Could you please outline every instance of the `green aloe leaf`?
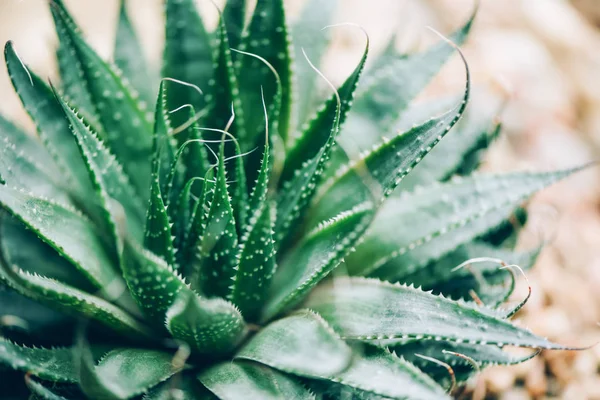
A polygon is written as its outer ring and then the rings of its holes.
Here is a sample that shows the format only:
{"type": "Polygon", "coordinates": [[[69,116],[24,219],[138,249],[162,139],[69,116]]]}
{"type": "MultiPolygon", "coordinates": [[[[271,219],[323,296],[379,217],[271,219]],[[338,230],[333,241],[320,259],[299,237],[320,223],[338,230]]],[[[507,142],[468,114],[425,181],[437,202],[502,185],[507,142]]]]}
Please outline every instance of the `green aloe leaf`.
{"type": "MultiPolygon", "coordinates": [[[[209,92],[205,97],[206,101],[210,104],[207,117],[203,121],[208,128],[219,129],[224,129],[228,126],[229,116],[233,109],[235,113],[235,118],[229,130],[240,142],[241,148],[245,149],[246,133],[244,129],[245,125],[244,110],[240,97],[240,92],[237,75],[233,64],[231,51],[224,22],[221,15],[215,34],[216,41],[215,45],[216,53],[216,58],[212,67],[214,73],[213,77],[209,82],[209,92]]],[[[220,135],[215,134],[207,136],[206,139],[219,139],[220,135]]],[[[229,156],[230,152],[225,153],[229,156]]]]}
{"type": "MultiPolygon", "coordinates": [[[[454,126],[452,130],[402,181],[399,188],[395,193],[399,194],[405,191],[414,189],[417,185],[426,185],[438,181],[446,181],[455,174],[467,175],[473,172],[479,165],[481,151],[487,148],[500,133],[500,125],[497,118],[500,107],[498,99],[490,94],[480,90],[473,90],[469,104],[461,120],[454,126]]],[[[398,131],[404,131],[410,128],[415,122],[419,123],[431,115],[435,115],[450,107],[454,103],[457,96],[452,96],[419,103],[408,108],[394,128],[398,131]]]]}
{"type": "Polygon", "coordinates": [[[437,359],[453,367],[458,366],[471,366],[468,360],[455,354],[465,355],[476,362],[481,366],[494,365],[510,365],[522,363],[534,357],[538,353],[536,350],[525,356],[517,356],[510,353],[497,346],[466,343],[458,343],[446,341],[410,341],[403,343],[396,343],[392,340],[387,342],[383,340],[383,344],[387,346],[396,354],[404,358],[420,368],[431,367],[430,362],[416,355],[418,354],[437,359]]]}
{"type": "Polygon", "coordinates": [[[453,271],[455,267],[468,260],[480,257],[487,257],[504,261],[507,265],[514,264],[527,271],[532,267],[540,252],[541,248],[537,248],[519,253],[509,249],[498,248],[481,241],[475,241],[459,247],[454,251],[418,270],[414,274],[408,275],[402,278],[403,283],[408,283],[453,298],[471,299],[471,289],[475,292],[485,304],[502,301],[512,293],[512,285],[508,287],[504,285],[510,276],[509,271],[500,269],[502,265],[492,262],[474,264],[472,270],[465,268],[453,271]],[[497,290],[492,289],[499,286],[497,290]]]}
{"type": "Polygon", "coordinates": [[[280,182],[286,181],[281,185],[277,205],[277,213],[278,217],[275,227],[275,237],[280,246],[285,245],[291,236],[297,232],[293,227],[311,201],[322,179],[324,171],[335,143],[339,128],[347,112],[368,54],[369,44],[368,39],[360,63],[338,91],[330,98],[303,130],[303,134],[295,143],[286,157],[280,182]]]}
{"type": "Polygon", "coordinates": [[[297,130],[309,118],[312,111],[316,108],[318,100],[317,95],[317,80],[318,76],[308,63],[304,59],[303,50],[315,65],[320,65],[331,37],[328,30],[321,30],[329,23],[336,8],[337,0],[332,0],[324,2],[320,0],[311,0],[306,3],[300,16],[292,25],[291,32],[294,46],[295,72],[298,92],[297,99],[294,105],[298,123],[297,130]]]}
{"type": "Polygon", "coordinates": [[[342,372],[329,376],[314,376],[328,381],[334,382],[336,387],[342,391],[358,392],[367,398],[383,398],[424,400],[435,399],[449,399],[443,388],[413,365],[405,360],[385,350],[370,346],[365,347],[354,352],[352,362],[348,368],[342,372]]]}
{"type": "Polygon", "coordinates": [[[193,279],[192,284],[198,279],[198,285],[207,296],[214,296],[225,297],[229,292],[237,263],[236,250],[238,243],[235,218],[227,188],[224,158],[224,143],[221,150],[216,176],[216,185],[206,220],[206,226],[203,231],[202,239],[200,245],[200,255],[198,276],[193,279]]]}
{"type": "Polygon", "coordinates": [[[174,377],[170,380],[150,390],[143,398],[143,400],[218,400],[211,392],[199,383],[193,374],[183,374],[174,377]]]}
{"type": "MultiPolygon", "coordinates": [[[[91,118],[95,124],[96,120],[95,115],[96,110],[88,90],[83,68],[76,53],[72,51],[74,44],[72,39],[67,32],[67,26],[57,12],[53,12],[52,15],[59,41],[59,45],[57,49],[56,54],[61,80],[61,88],[67,98],[75,104],[86,113],[86,117],[91,118]]],[[[59,8],[70,24],[74,25],[75,23],[67,11],[62,0],[52,0],[49,6],[59,8]]]]}
{"type": "Polygon", "coordinates": [[[269,298],[263,314],[263,320],[267,320],[301,301],[307,293],[335,268],[350,251],[365,231],[375,215],[372,204],[364,203],[327,221],[305,236],[302,240],[281,262],[269,291],[269,298]]]}
{"type": "Polygon", "coordinates": [[[439,117],[431,119],[403,133],[397,135],[390,140],[386,139],[363,156],[339,169],[323,186],[314,201],[313,214],[310,218],[309,226],[313,226],[317,223],[347,209],[353,205],[347,201],[352,197],[354,205],[364,201],[380,202],[387,198],[400,183],[442,139],[459,120],[465,111],[469,98],[471,85],[469,68],[461,52],[466,72],[466,80],[465,89],[461,100],[450,110],[439,117]]]}
{"type": "Polygon", "coordinates": [[[149,82],[155,82],[154,76],[150,72],[141,45],[127,13],[127,0],[120,0],[119,15],[114,50],[114,61],[118,68],[123,72],[123,76],[127,79],[139,94],[142,99],[149,104],[154,100],[155,96],[154,89],[149,82]]]}
{"type": "MultiPolygon", "coordinates": [[[[3,261],[0,265],[0,280],[24,296],[70,314],[95,320],[114,330],[130,337],[134,337],[138,340],[146,340],[152,336],[149,330],[129,314],[111,303],[101,298],[54,280],[18,269],[18,266],[8,267],[3,261]]],[[[118,281],[118,287],[114,284],[110,291],[122,293],[124,289],[118,281]]]]}
{"type": "MultiPolygon", "coordinates": [[[[0,139],[5,143],[9,143],[14,144],[17,149],[28,155],[38,163],[44,166],[44,170],[48,173],[49,176],[59,176],[59,170],[51,156],[37,137],[25,132],[24,130],[2,116],[0,114],[0,139]]],[[[3,169],[2,174],[6,173],[3,169]]]]}
{"type": "Polygon", "coordinates": [[[399,199],[390,199],[380,210],[369,231],[355,253],[351,254],[346,260],[350,273],[354,275],[371,275],[386,279],[398,280],[450,252],[460,245],[468,242],[494,228],[508,216],[513,209],[537,191],[581,169],[580,168],[542,173],[515,173],[503,175],[477,176],[461,179],[455,179],[451,182],[443,184],[436,184],[406,195],[399,199]],[[400,229],[388,221],[396,221],[411,229],[400,229]]]}
{"type": "Polygon", "coordinates": [[[190,277],[195,282],[194,274],[200,273],[197,269],[200,255],[199,245],[201,244],[213,196],[215,192],[216,182],[213,171],[209,171],[205,176],[203,183],[202,192],[199,197],[192,206],[181,253],[182,260],[181,265],[185,267],[186,276],[190,277]]]}
{"type": "Polygon", "coordinates": [[[71,349],[63,348],[46,349],[42,348],[30,348],[18,345],[0,337],[0,363],[11,366],[11,368],[27,372],[42,379],[57,382],[77,382],[77,376],[73,361],[71,349]]]}
{"type": "MultiPolygon", "coordinates": [[[[173,131],[171,120],[167,104],[168,94],[172,89],[167,90],[166,82],[162,81],[159,88],[159,93],[156,105],[153,143],[154,161],[158,164],[152,168],[158,167],[158,171],[153,171],[157,176],[159,182],[163,200],[167,205],[170,201],[170,195],[172,191],[178,191],[181,184],[183,174],[177,158],[177,143],[173,136],[173,131]],[[171,173],[173,175],[171,180],[171,173]]],[[[184,154],[187,153],[184,149],[184,154]]]]}
{"type": "MultiPolygon", "coordinates": [[[[165,45],[163,54],[162,77],[171,78],[202,88],[206,88],[213,77],[213,40],[207,32],[193,0],[167,0],[165,4],[166,34],[165,45]]],[[[196,91],[184,85],[177,85],[169,90],[167,103],[170,111],[187,104],[191,104],[197,111],[202,109],[207,105],[206,100],[196,91]]],[[[176,114],[174,118],[174,126],[181,126],[186,120],[182,114],[176,114]]]]}
{"type": "Polygon", "coordinates": [[[254,146],[263,133],[264,127],[263,117],[260,113],[256,113],[256,105],[262,101],[263,97],[268,106],[276,102],[280,108],[278,116],[279,120],[279,133],[285,141],[290,127],[292,107],[293,79],[291,67],[290,43],[286,21],[283,0],[259,0],[256,6],[250,22],[240,41],[240,50],[262,57],[263,61],[255,57],[239,57],[236,63],[239,79],[239,95],[244,112],[245,132],[247,136],[241,138],[242,151],[247,151],[254,146]],[[276,69],[279,79],[274,79],[271,68],[276,69]]]}
{"type": "Polygon", "coordinates": [[[167,313],[165,323],[168,330],[175,339],[183,340],[197,353],[209,356],[217,356],[231,353],[246,335],[247,328],[241,314],[232,304],[221,298],[215,298],[211,299],[203,298],[190,291],[184,291],[177,298],[167,313]]]}
{"type": "Polygon", "coordinates": [[[227,31],[229,41],[231,48],[236,48],[239,44],[244,30],[246,11],[246,0],[228,0],[223,10],[223,17],[227,31]]]}
{"type": "Polygon", "coordinates": [[[112,267],[115,263],[112,257],[106,252],[93,224],[83,215],[74,209],[6,186],[0,186],[0,205],[39,236],[41,240],[55,249],[59,254],[70,262],[97,288],[110,299],[121,292],[122,282],[120,277],[112,267]]]}
{"type": "Polygon", "coordinates": [[[138,94],[120,77],[122,73],[114,66],[103,61],[83,39],[78,32],[77,28],[62,7],[52,6],[51,11],[62,28],[58,30],[59,35],[66,35],[71,46],[69,50],[75,52],[78,62],[81,66],[85,83],[100,121],[103,125],[109,147],[123,164],[123,168],[131,179],[139,194],[146,194],[149,186],[150,178],[150,166],[147,160],[151,153],[152,139],[152,129],[150,123],[152,115],[145,110],[146,105],[138,100],[138,94]],[[121,133],[128,132],[127,136],[121,133]]]}
{"type": "Polygon", "coordinates": [[[40,400],[68,400],[67,398],[55,393],[46,387],[41,383],[36,381],[30,377],[26,376],[25,380],[28,388],[34,395],[33,399],[40,400]]]}
{"type": "MultiPolygon", "coordinates": [[[[48,174],[46,168],[35,159],[20,149],[11,139],[8,135],[0,139],[2,143],[0,149],[0,184],[3,185],[7,184],[13,187],[29,191],[35,195],[50,198],[63,204],[70,204],[72,203],[66,191],[59,187],[48,174]]],[[[48,168],[51,169],[53,164],[48,168]]]]}
{"type": "Polygon", "coordinates": [[[314,400],[315,398],[300,382],[275,370],[261,365],[240,361],[235,361],[218,364],[202,372],[198,376],[199,381],[222,400],[236,400],[241,398],[251,400],[276,400],[283,399],[314,400]]]}
{"type": "Polygon", "coordinates": [[[69,122],[65,119],[61,105],[57,101],[53,92],[39,76],[29,70],[16,53],[11,42],[6,43],[4,51],[6,63],[11,81],[25,108],[35,123],[40,137],[57,165],[61,167],[63,174],[69,183],[74,183],[76,187],[73,191],[83,199],[93,191],[85,165],[76,142],[69,128],[69,122]]]}
{"type": "MultiPolygon", "coordinates": [[[[29,330],[31,339],[40,339],[39,344],[44,339],[49,339],[49,331],[59,327],[73,326],[74,322],[67,316],[45,305],[35,301],[21,294],[4,284],[0,284],[0,314],[8,318],[12,318],[14,322],[5,324],[2,330],[2,334],[8,338],[12,338],[11,331],[29,330]]],[[[2,277],[0,272],[0,281],[2,281],[2,277]]],[[[60,328],[57,334],[61,334],[60,328]]]]}
{"type": "Polygon", "coordinates": [[[179,292],[187,289],[187,284],[163,259],[146,250],[140,249],[133,245],[126,245],[124,253],[123,274],[132,296],[141,309],[158,324],[162,325],[166,312],[173,303],[179,292]]]}
{"type": "Polygon", "coordinates": [[[50,246],[38,239],[37,235],[32,231],[28,229],[21,223],[5,214],[0,217],[0,236],[2,240],[0,244],[2,255],[8,265],[17,265],[22,269],[30,273],[36,273],[46,277],[51,278],[75,287],[88,291],[93,291],[94,287],[90,284],[88,279],[78,270],[50,246]]]}
{"type": "MultiPolygon", "coordinates": [[[[201,142],[202,137],[196,114],[193,108],[189,108],[188,115],[188,120],[196,121],[184,131],[177,134],[177,140],[181,143],[187,143],[181,155],[182,164],[185,165],[185,180],[188,181],[191,179],[198,177],[204,177],[210,167],[206,148],[204,143],[201,142]]],[[[194,194],[199,194],[199,192],[193,191],[194,194]]]]}
{"type": "Polygon", "coordinates": [[[318,110],[314,116],[300,128],[299,137],[294,139],[287,153],[281,177],[281,183],[288,182],[305,163],[318,155],[324,147],[329,150],[326,154],[328,159],[331,150],[329,146],[333,140],[337,140],[339,131],[344,122],[353,102],[354,97],[369,51],[369,40],[367,35],[365,48],[359,63],[343,84],[318,110]]]}
{"type": "Polygon", "coordinates": [[[110,400],[130,399],[146,392],[152,387],[166,380],[183,368],[182,364],[173,362],[173,355],[162,351],[131,348],[115,349],[107,353],[95,366],[89,349],[83,349],[79,346],[80,357],[79,382],[84,393],[91,398],[100,398],[110,400]]]}
{"type": "MultiPolygon", "coordinates": [[[[382,55],[385,61],[375,60],[375,67],[365,72],[364,85],[356,92],[356,98],[347,122],[339,138],[340,147],[348,151],[355,149],[352,153],[366,151],[381,141],[381,135],[387,135],[402,112],[438,72],[443,65],[454,52],[454,48],[443,40],[425,51],[408,56],[398,55],[391,57],[387,54],[382,55]]],[[[457,45],[461,45],[466,39],[474,20],[475,12],[464,25],[448,38],[457,45]]]]}
{"type": "Polygon", "coordinates": [[[229,298],[240,310],[247,320],[256,321],[259,317],[267,296],[267,292],[276,269],[274,241],[272,228],[275,220],[275,213],[274,206],[270,203],[263,203],[253,214],[240,241],[239,262],[235,273],[229,298]]]}
{"type": "Polygon", "coordinates": [[[506,320],[497,318],[488,313],[463,302],[457,302],[419,290],[415,288],[398,284],[391,284],[374,279],[356,278],[337,278],[332,284],[319,286],[311,295],[305,305],[319,313],[345,339],[370,341],[396,338],[426,340],[446,340],[459,343],[464,342],[479,344],[511,345],[525,347],[556,349],[565,349],[524,329],[516,327],[506,320]]]}
{"type": "Polygon", "coordinates": [[[134,239],[141,240],[143,230],[143,202],[132,187],[128,178],[118,161],[86,121],[72,108],[59,98],[58,100],[63,109],[65,118],[70,124],[72,133],[78,145],[91,181],[95,189],[98,203],[102,206],[101,217],[109,228],[117,249],[121,247],[121,243],[126,232],[134,239]],[[125,233],[120,227],[125,226],[125,233]]]}
{"type": "Polygon", "coordinates": [[[352,357],[351,349],[331,329],[318,315],[310,311],[305,310],[271,323],[262,329],[245,344],[238,352],[235,357],[239,359],[252,360],[291,374],[303,376],[314,376],[333,375],[341,372],[350,364],[352,357]]]}
{"type": "Polygon", "coordinates": [[[175,265],[175,258],[174,237],[172,231],[172,226],[162,195],[158,176],[159,172],[158,161],[155,161],[156,167],[153,173],[150,194],[150,202],[147,213],[144,240],[144,247],[160,257],[169,265],[175,265]]]}

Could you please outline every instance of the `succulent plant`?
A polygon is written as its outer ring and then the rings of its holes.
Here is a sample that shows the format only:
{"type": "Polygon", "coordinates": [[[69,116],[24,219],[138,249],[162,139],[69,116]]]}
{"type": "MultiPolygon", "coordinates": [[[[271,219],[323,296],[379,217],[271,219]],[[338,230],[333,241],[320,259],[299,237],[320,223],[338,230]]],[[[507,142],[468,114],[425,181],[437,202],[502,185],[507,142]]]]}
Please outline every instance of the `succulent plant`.
{"type": "MultiPolygon", "coordinates": [[[[314,67],[327,48],[327,23],[335,2],[311,0],[298,20],[288,26],[282,0],[260,0],[247,19],[245,0],[228,1],[213,32],[207,31],[192,0],[165,0],[166,35],[161,78],[144,61],[139,44],[122,3],[113,63],[106,62],[87,44],[61,0],[52,0],[50,6],[60,43],[57,52],[61,83],[49,83],[29,69],[9,41],[4,56],[13,85],[37,129],[36,138],[5,119],[0,119],[1,279],[0,379],[4,398],[25,396],[11,378],[26,375],[27,392],[39,399],[293,399],[338,398],[444,399],[457,381],[465,381],[480,366],[517,363],[536,355],[536,350],[565,348],[508,321],[527,301],[511,307],[502,306],[513,292],[516,277],[506,265],[531,266],[539,251],[514,252],[514,239],[527,213],[521,206],[534,192],[576,171],[474,175],[482,152],[499,132],[495,106],[485,100],[470,104],[470,78],[466,62],[466,86],[462,94],[412,105],[413,100],[457,48],[443,41],[420,53],[400,54],[392,43],[363,71],[369,48],[368,40],[354,70],[337,89],[314,67]],[[504,346],[532,348],[531,356],[516,358],[504,346]]],[[[449,37],[454,44],[464,43],[474,16],[449,37]]]]}

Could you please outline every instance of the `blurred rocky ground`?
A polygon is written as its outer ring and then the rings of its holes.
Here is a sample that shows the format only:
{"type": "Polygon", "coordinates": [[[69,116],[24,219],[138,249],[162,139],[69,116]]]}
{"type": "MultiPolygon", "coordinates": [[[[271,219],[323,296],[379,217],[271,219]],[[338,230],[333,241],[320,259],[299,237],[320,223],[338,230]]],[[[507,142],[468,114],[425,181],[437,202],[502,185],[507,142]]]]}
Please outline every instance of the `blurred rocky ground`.
{"type": "MultiPolygon", "coordinates": [[[[503,135],[486,158],[484,169],[492,171],[537,170],[569,167],[600,158],[600,0],[481,0],[479,14],[469,42],[464,46],[475,84],[486,87],[506,99],[503,135]]],[[[533,297],[517,318],[521,324],[560,343],[575,346],[593,345],[600,340],[600,299],[600,168],[594,167],[541,193],[531,204],[532,219],[521,245],[526,248],[544,239],[550,242],[528,278],[533,289],[533,297]]],[[[521,400],[530,399],[600,399],[600,345],[585,351],[544,352],[541,356],[519,366],[488,369],[470,384],[484,390],[485,399],[521,400]]],[[[341,6],[334,22],[356,22],[369,32],[375,51],[382,48],[392,33],[398,33],[397,47],[406,51],[421,49],[438,39],[425,26],[449,33],[467,18],[474,6],[473,0],[337,0],[341,6]]],[[[53,51],[55,39],[44,0],[0,0],[0,41],[14,40],[21,56],[39,72],[56,79],[53,51]]],[[[66,0],[90,41],[103,56],[110,57],[117,7],[117,0],[66,0]]],[[[161,53],[163,32],[159,0],[129,0],[129,8],[150,60],[157,64],[161,53]]],[[[363,42],[361,34],[351,29],[336,29],[332,48],[327,58],[326,75],[339,81],[352,69],[363,42]]],[[[431,96],[458,91],[463,84],[463,66],[453,59],[423,96],[431,96]]],[[[27,125],[28,121],[12,91],[6,73],[0,74],[0,89],[3,96],[0,111],[27,125]]],[[[303,0],[288,0],[292,14],[301,8],[303,0]]],[[[200,7],[210,14],[205,1],[198,1],[200,7]]],[[[524,297],[527,287],[523,286],[516,292],[524,297]]]]}

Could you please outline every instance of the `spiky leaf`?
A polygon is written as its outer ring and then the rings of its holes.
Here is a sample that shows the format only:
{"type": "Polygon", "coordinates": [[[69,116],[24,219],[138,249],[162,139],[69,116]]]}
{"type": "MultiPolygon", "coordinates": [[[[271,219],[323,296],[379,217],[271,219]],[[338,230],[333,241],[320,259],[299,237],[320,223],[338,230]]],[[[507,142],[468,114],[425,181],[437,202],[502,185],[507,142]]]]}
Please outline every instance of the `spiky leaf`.
{"type": "MultiPolygon", "coordinates": [[[[193,0],[178,1],[174,0],[167,0],[165,5],[166,33],[165,45],[163,55],[162,76],[174,79],[203,88],[207,88],[213,76],[213,59],[212,40],[206,30],[202,20],[196,8],[193,0]]],[[[170,111],[186,104],[191,104],[197,111],[206,106],[206,102],[199,93],[190,87],[173,84],[169,91],[167,104],[170,111]]],[[[174,118],[174,123],[177,127],[186,121],[184,114],[176,114],[174,118]]]]}
{"type": "Polygon", "coordinates": [[[261,205],[252,215],[240,242],[239,261],[234,278],[230,296],[231,301],[237,305],[246,319],[253,321],[258,319],[266,298],[268,289],[276,269],[274,242],[272,232],[275,217],[273,204],[269,203],[261,205]]]}
{"type": "Polygon", "coordinates": [[[77,376],[75,368],[72,361],[73,356],[71,350],[66,348],[45,349],[41,348],[31,348],[20,346],[5,339],[0,336],[0,363],[11,366],[12,368],[31,373],[32,375],[55,382],[77,382],[77,376]]]}
{"type": "Polygon", "coordinates": [[[526,347],[560,349],[564,347],[537,336],[522,328],[517,327],[502,319],[497,318],[466,303],[457,302],[410,287],[397,284],[390,284],[373,279],[355,278],[337,278],[333,284],[319,286],[311,295],[305,305],[319,313],[344,339],[363,340],[380,340],[388,338],[443,340],[484,344],[509,345],[526,347]]]}
{"type": "Polygon", "coordinates": [[[311,0],[306,3],[300,16],[292,25],[291,33],[294,45],[295,70],[298,94],[294,106],[298,124],[297,129],[306,121],[317,104],[317,80],[318,76],[304,59],[303,50],[314,65],[320,65],[330,38],[329,30],[322,30],[329,22],[336,7],[337,1],[333,0],[325,2],[318,0],[311,0]]]}
{"type": "Polygon", "coordinates": [[[241,137],[242,151],[247,151],[255,144],[262,133],[264,124],[261,114],[256,112],[256,105],[261,103],[263,94],[267,105],[272,104],[281,87],[279,119],[279,132],[285,141],[289,129],[292,109],[292,83],[291,58],[289,52],[290,46],[284,9],[283,0],[259,0],[257,4],[248,27],[244,32],[240,44],[240,50],[254,54],[261,57],[276,70],[279,76],[278,80],[274,78],[271,70],[267,64],[255,57],[239,57],[235,67],[239,72],[239,82],[240,98],[244,111],[245,133],[247,137],[241,137]]]}
{"type": "Polygon", "coordinates": [[[400,199],[390,199],[380,210],[369,232],[357,250],[346,261],[351,274],[372,275],[387,279],[398,279],[437,259],[463,244],[495,227],[509,215],[514,208],[537,191],[579,170],[577,168],[545,173],[516,173],[504,175],[475,176],[440,185],[434,185],[407,195],[400,199]],[[400,229],[388,222],[392,220],[399,221],[411,229],[400,229]],[[372,253],[374,245],[377,253],[372,253]]]}
{"type": "Polygon", "coordinates": [[[242,398],[250,400],[270,400],[287,399],[310,400],[315,397],[297,381],[275,370],[252,363],[235,361],[218,364],[199,374],[198,379],[220,399],[227,400],[234,400],[242,398]]]}
{"type": "Polygon", "coordinates": [[[35,123],[41,138],[55,162],[61,167],[62,171],[68,182],[72,182],[76,187],[72,190],[84,200],[89,200],[92,189],[87,170],[76,142],[69,128],[69,122],[65,119],[62,108],[52,91],[41,78],[31,71],[27,67],[18,56],[10,40],[5,46],[4,52],[9,75],[13,85],[27,111],[35,123]]]}
{"type": "Polygon", "coordinates": [[[374,211],[371,203],[364,203],[327,221],[305,236],[301,242],[289,253],[281,263],[275,276],[269,292],[269,298],[263,314],[263,319],[267,320],[292,306],[296,305],[307,293],[333,270],[348,253],[364,232],[374,216],[374,211]]]}
{"type": "Polygon", "coordinates": [[[154,77],[149,71],[142,48],[134,28],[127,13],[127,0],[120,0],[119,15],[114,50],[114,61],[125,77],[140,95],[144,101],[150,104],[153,100],[155,96],[155,88],[150,85],[154,77]]]}
{"type": "Polygon", "coordinates": [[[342,371],[349,365],[352,355],[351,349],[337,336],[317,314],[309,311],[302,311],[298,313],[278,320],[269,324],[249,340],[236,354],[236,358],[255,361],[285,372],[303,376],[328,375],[336,374],[342,371]]]}
{"type": "Polygon", "coordinates": [[[95,227],[88,219],[74,209],[6,186],[0,186],[0,205],[38,235],[40,239],[54,248],[63,257],[68,260],[81,271],[92,284],[110,298],[114,297],[122,287],[119,283],[121,279],[112,267],[114,259],[107,253],[95,227]]]}
{"type": "Polygon", "coordinates": [[[59,31],[59,35],[65,35],[69,38],[65,42],[72,46],[68,49],[75,53],[77,61],[81,66],[85,83],[100,121],[103,125],[109,147],[117,156],[139,193],[146,193],[150,179],[150,166],[147,161],[151,151],[152,131],[149,121],[153,118],[145,110],[145,105],[137,100],[137,95],[124,80],[120,78],[121,73],[115,67],[104,62],[82,38],[72,20],[66,14],[66,10],[60,7],[54,6],[50,8],[55,18],[62,27],[59,31]]]}
{"type": "Polygon", "coordinates": [[[201,259],[198,279],[202,292],[209,296],[218,296],[225,297],[229,291],[237,262],[235,249],[238,243],[236,225],[227,188],[224,158],[224,146],[221,146],[221,152],[218,169],[216,175],[216,184],[200,246],[201,259]]]}
{"type": "Polygon", "coordinates": [[[185,341],[197,353],[212,356],[227,354],[233,351],[243,338],[246,333],[246,326],[240,313],[231,303],[219,298],[209,299],[201,297],[190,291],[184,291],[177,298],[167,313],[165,325],[174,338],[185,341]]]}

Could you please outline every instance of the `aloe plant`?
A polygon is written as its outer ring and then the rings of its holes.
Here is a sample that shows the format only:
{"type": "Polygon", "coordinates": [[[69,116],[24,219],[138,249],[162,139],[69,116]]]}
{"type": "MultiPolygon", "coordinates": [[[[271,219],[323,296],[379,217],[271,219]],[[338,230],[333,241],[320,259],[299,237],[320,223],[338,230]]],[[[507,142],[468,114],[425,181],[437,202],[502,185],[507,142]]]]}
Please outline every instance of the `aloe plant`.
{"type": "MultiPolygon", "coordinates": [[[[35,138],[2,117],[0,126],[3,143],[0,163],[2,336],[0,340],[0,382],[25,375],[26,391],[38,399],[300,399],[333,398],[446,399],[456,380],[464,383],[481,366],[522,362],[504,349],[506,345],[548,350],[565,348],[509,322],[525,301],[509,308],[503,305],[514,290],[515,275],[501,264],[532,265],[539,250],[517,253],[511,247],[518,228],[509,221],[526,219],[523,203],[537,191],[577,170],[474,176],[482,152],[499,132],[495,106],[482,109],[487,100],[467,106],[471,95],[469,71],[465,60],[466,86],[461,94],[425,103],[411,102],[456,50],[445,41],[417,54],[399,54],[392,43],[365,69],[369,48],[368,37],[355,69],[337,89],[315,68],[325,52],[327,33],[320,30],[333,11],[332,2],[310,1],[300,19],[288,26],[282,0],[260,0],[247,19],[245,0],[228,1],[213,32],[207,30],[192,0],[165,0],[166,32],[161,78],[146,63],[122,2],[113,64],[102,59],[86,42],[61,0],[49,1],[60,44],[57,51],[61,80],[48,83],[29,68],[8,41],[4,55],[13,86],[38,130],[35,138]],[[468,259],[473,268],[458,268],[468,259]]],[[[458,46],[465,41],[474,17],[448,37],[458,46]]],[[[2,389],[4,398],[25,395],[16,384],[2,389]]]]}

